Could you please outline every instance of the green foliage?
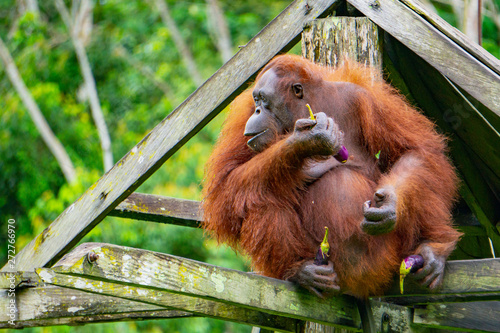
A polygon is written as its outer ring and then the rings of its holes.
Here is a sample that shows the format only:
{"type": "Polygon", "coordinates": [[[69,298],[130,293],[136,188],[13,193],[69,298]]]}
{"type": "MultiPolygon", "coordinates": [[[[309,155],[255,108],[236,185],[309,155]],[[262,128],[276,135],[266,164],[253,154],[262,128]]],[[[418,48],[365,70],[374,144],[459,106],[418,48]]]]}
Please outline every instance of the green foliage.
{"type": "MultiPolygon", "coordinates": [[[[482,45],[485,49],[496,57],[500,59],[500,29],[496,26],[494,21],[489,17],[484,17],[483,22],[483,38],[482,45]]],[[[497,7],[500,8],[500,5],[497,7]]]]}

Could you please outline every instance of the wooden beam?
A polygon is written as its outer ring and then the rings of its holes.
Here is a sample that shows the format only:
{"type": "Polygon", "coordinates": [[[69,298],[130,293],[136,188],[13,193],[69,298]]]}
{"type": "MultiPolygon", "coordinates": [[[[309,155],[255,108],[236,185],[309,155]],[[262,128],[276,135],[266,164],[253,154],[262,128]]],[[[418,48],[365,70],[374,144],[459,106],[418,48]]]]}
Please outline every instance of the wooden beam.
{"type": "Polygon", "coordinates": [[[346,58],[362,63],[364,65],[376,68],[381,75],[382,71],[382,41],[379,35],[377,26],[366,17],[327,17],[329,18],[315,20],[307,24],[302,35],[302,56],[316,63],[326,66],[335,67],[343,65],[346,58]]]}
{"type": "MultiPolygon", "coordinates": [[[[356,305],[352,298],[345,296],[326,300],[320,299],[303,289],[292,283],[214,266],[192,260],[177,257],[165,254],[107,244],[97,244],[94,248],[91,243],[77,249],[51,269],[37,269],[38,274],[44,282],[67,287],[78,288],[85,284],[75,282],[76,277],[95,280],[86,290],[157,304],[158,293],[173,293],[183,297],[192,296],[215,302],[219,302],[269,314],[304,320],[309,320],[326,324],[358,329],[360,325],[356,305]],[[102,289],[101,282],[120,284],[122,288],[112,288],[102,289]],[[90,262],[87,255],[90,251],[99,256],[95,262],[90,262]],[[128,292],[128,287],[141,288],[141,292],[128,292]],[[137,298],[143,296],[146,291],[149,297],[145,299],[137,298]]],[[[172,307],[191,311],[190,309],[176,305],[172,307]]],[[[169,294],[165,302],[175,295],[169,294]]]]}
{"type": "Polygon", "coordinates": [[[412,309],[403,306],[382,302],[372,299],[369,300],[371,306],[375,324],[376,332],[401,332],[412,333],[420,332],[422,331],[412,325],[413,321],[412,309]]]}
{"type": "Polygon", "coordinates": [[[384,301],[403,305],[418,304],[441,302],[461,302],[483,300],[500,299],[500,259],[482,259],[480,260],[463,260],[449,261],[446,263],[444,279],[442,286],[438,291],[434,293],[425,288],[421,287],[417,282],[411,279],[411,275],[405,280],[404,295],[400,295],[399,284],[399,277],[395,280],[393,285],[383,298],[384,301]]]}
{"type": "Polygon", "coordinates": [[[35,285],[39,280],[38,275],[34,272],[0,272],[0,289],[13,289],[25,287],[35,285]]]}
{"type": "Polygon", "coordinates": [[[15,306],[16,312],[14,317],[10,318],[10,302],[13,298],[8,296],[8,290],[0,290],[0,328],[18,328],[63,325],[80,325],[89,323],[123,321],[135,320],[192,317],[192,313],[182,311],[167,309],[165,307],[136,302],[120,298],[90,293],[78,290],[53,286],[39,286],[30,288],[16,289],[15,294],[15,306]]]}
{"type": "Polygon", "coordinates": [[[420,326],[431,328],[449,329],[452,330],[457,329],[461,331],[482,332],[499,332],[500,324],[500,301],[491,301],[489,302],[461,303],[443,304],[430,304],[423,307],[415,308],[413,321],[420,326]]]}
{"type": "Polygon", "coordinates": [[[138,220],[151,221],[192,227],[199,227],[202,220],[203,222],[203,214],[200,210],[200,202],[196,201],[139,193],[133,193],[123,201],[113,210],[108,215],[113,216],[138,220]]]}
{"type": "Polygon", "coordinates": [[[434,304],[422,305],[412,309],[407,307],[374,300],[370,300],[371,305],[375,319],[376,331],[379,332],[408,332],[406,333],[428,332],[432,329],[444,330],[454,330],[477,332],[498,332],[498,328],[500,324],[500,301],[466,303],[434,304]]]}
{"type": "Polygon", "coordinates": [[[260,311],[214,301],[167,292],[163,290],[159,290],[137,286],[132,283],[128,284],[108,282],[109,281],[96,280],[92,277],[85,277],[75,276],[57,273],[50,269],[38,269],[40,275],[44,277],[44,280],[58,286],[65,286],[92,294],[112,296],[117,298],[139,302],[154,306],[158,306],[185,311],[196,315],[245,324],[283,332],[296,332],[301,324],[299,320],[264,313],[260,311]]]}
{"type": "MultiPolygon", "coordinates": [[[[309,60],[324,66],[336,67],[341,66],[348,60],[353,60],[375,69],[373,80],[381,79],[382,75],[382,46],[378,27],[366,17],[331,17],[323,19],[315,20],[306,25],[302,34],[302,55],[309,60]]],[[[356,302],[361,320],[363,333],[375,333],[376,329],[371,307],[369,302],[362,300],[356,300],[356,302]]],[[[312,333],[323,332],[328,328],[315,325],[316,327],[309,327],[308,332],[312,333]]]]}
{"type": "Polygon", "coordinates": [[[380,27],[409,48],[476,99],[500,116],[500,76],[480,61],[472,56],[465,50],[400,1],[396,0],[346,0],[380,27]]]}
{"type": "Polygon", "coordinates": [[[469,53],[491,69],[500,75],[500,61],[482,47],[476,43],[471,41],[468,37],[459,30],[452,26],[438,15],[439,14],[428,11],[420,2],[412,0],[400,0],[408,7],[423,18],[469,53]]]}
{"type": "Polygon", "coordinates": [[[12,271],[33,270],[37,267],[50,266],[75,245],[114,208],[137,188],[171,156],[214,117],[230,103],[234,97],[247,87],[246,83],[273,57],[280,52],[289,50],[298,40],[304,24],[332,10],[341,0],[297,0],[292,3],[186,100],[159,124],[109,171],[104,175],[70,206],[47,228],[16,255],[15,267],[4,266],[1,271],[12,271]]]}

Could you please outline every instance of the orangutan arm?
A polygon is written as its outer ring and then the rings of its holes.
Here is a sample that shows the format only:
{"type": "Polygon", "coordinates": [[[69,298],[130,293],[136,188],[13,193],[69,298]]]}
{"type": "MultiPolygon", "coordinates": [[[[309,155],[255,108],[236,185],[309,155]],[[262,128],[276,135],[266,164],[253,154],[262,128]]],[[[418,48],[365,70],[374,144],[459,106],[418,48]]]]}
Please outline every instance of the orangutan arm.
{"type": "Polygon", "coordinates": [[[424,267],[415,274],[416,278],[423,279],[422,283],[431,288],[439,286],[442,281],[445,260],[454,248],[460,235],[451,225],[449,213],[455,192],[456,178],[453,170],[443,154],[418,151],[412,151],[403,155],[395,164],[389,173],[382,177],[372,200],[364,204],[364,214],[365,218],[361,225],[362,229],[368,234],[375,235],[387,233],[393,230],[399,234],[403,242],[402,252],[411,251],[424,257],[424,267]]]}

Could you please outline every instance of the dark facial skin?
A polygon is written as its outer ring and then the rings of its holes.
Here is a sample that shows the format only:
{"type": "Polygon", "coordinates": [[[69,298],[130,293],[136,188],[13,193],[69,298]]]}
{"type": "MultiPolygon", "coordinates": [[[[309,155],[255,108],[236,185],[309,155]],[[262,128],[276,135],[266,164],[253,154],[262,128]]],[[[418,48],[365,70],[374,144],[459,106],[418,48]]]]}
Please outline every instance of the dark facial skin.
{"type": "Polygon", "coordinates": [[[291,87],[288,89],[279,85],[279,78],[272,69],[265,72],[257,83],[253,91],[253,95],[256,107],[254,113],[248,120],[245,129],[244,135],[253,137],[246,142],[250,148],[257,152],[261,152],[274,140],[277,135],[283,134],[293,129],[294,123],[294,118],[290,111],[286,109],[285,100],[286,97],[291,95],[292,91],[291,87]]]}

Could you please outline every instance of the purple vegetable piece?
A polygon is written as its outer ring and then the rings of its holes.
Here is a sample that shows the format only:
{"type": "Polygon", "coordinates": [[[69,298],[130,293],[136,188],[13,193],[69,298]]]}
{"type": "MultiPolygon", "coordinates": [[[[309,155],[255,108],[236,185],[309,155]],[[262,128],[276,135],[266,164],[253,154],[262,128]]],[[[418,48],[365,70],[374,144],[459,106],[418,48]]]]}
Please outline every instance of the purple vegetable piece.
{"type": "Polygon", "coordinates": [[[418,269],[422,268],[424,264],[424,260],[422,256],[418,255],[410,255],[404,259],[404,262],[407,269],[410,268],[409,273],[413,273],[417,271],[418,269]]]}
{"type": "Polygon", "coordinates": [[[334,156],[336,160],[337,160],[342,163],[344,163],[348,160],[349,154],[345,146],[342,146],[339,152],[334,156]]]}
{"type": "MultiPolygon", "coordinates": [[[[339,152],[334,156],[339,162],[343,163],[347,162],[349,155],[347,149],[346,150],[345,146],[342,146],[339,152]]],[[[308,110],[310,115],[310,119],[314,121],[316,118],[314,115],[312,110],[309,104],[306,104],[306,106],[308,110]]]]}
{"type": "Polygon", "coordinates": [[[410,273],[414,273],[415,272],[419,269],[423,267],[424,263],[424,260],[422,256],[418,255],[410,255],[403,260],[400,267],[400,290],[401,294],[403,294],[404,282],[405,277],[410,273]]]}

